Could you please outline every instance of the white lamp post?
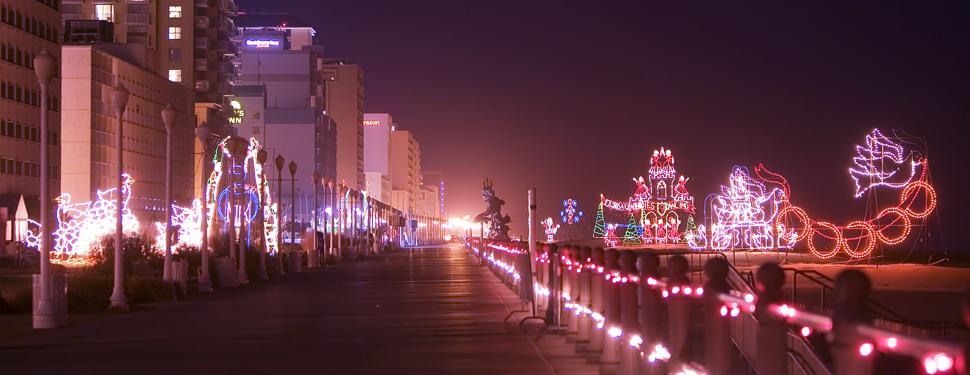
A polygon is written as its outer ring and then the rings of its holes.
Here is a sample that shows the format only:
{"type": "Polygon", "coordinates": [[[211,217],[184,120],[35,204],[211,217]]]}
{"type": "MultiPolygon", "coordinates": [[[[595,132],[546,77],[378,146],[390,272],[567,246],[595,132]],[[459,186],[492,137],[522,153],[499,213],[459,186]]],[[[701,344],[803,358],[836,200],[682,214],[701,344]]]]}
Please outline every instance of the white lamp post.
{"type": "Polygon", "coordinates": [[[319,244],[317,236],[318,228],[318,211],[319,207],[318,200],[318,186],[320,183],[321,177],[319,171],[314,171],[312,175],[314,192],[313,195],[313,213],[312,217],[313,221],[313,242],[312,240],[313,247],[308,256],[308,268],[316,268],[319,264],[317,257],[319,244]]]}
{"type": "Polygon", "coordinates": [[[165,247],[165,253],[163,269],[163,281],[168,282],[173,282],[171,238],[172,234],[171,221],[172,209],[172,164],[173,142],[173,135],[175,123],[175,110],[171,105],[167,105],[161,112],[161,117],[166,129],[166,164],[165,187],[165,215],[166,219],[164,245],[165,247]]]}
{"type": "Polygon", "coordinates": [[[124,288],[123,265],[123,178],[123,117],[130,94],[128,90],[121,84],[120,77],[116,77],[116,85],[111,92],[111,100],[117,121],[117,126],[115,138],[116,154],[116,163],[117,189],[115,194],[116,198],[116,220],[114,274],[114,284],[111,296],[109,309],[120,312],[128,312],[128,306],[124,288]]]}
{"type": "Polygon", "coordinates": [[[50,292],[51,285],[50,264],[50,230],[51,226],[49,221],[50,213],[49,171],[50,171],[48,156],[49,151],[48,106],[48,88],[56,69],[56,62],[46,49],[33,59],[35,72],[41,93],[40,124],[40,204],[41,209],[40,216],[41,234],[40,247],[40,267],[41,289],[40,297],[37,309],[33,313],[33,328],[38,329],[48,329],[57,328],[59,324],[52,304],[50,292]]]}
{"type": "Polygon", "coordinates": [[[202,150],[201,165],[201,196],[202,210],[200,219],[202,236],[200,249],[201,257],[201,272],[198,280],[199,286],[199,291],[207,293],[213,291],[209,271],[208,229],[207,217],[208,213],[207,206],[207,198],[206,194],[207,190],[208,174],[208,145],[213,136],[211,131],[208,127],[207,123],[202,123],[196,130],[196,134],[200,142],[202,150]]]}
{"type": "MultiPolygon", "coordinates": [[[[260,200],[258,215],[261,215],[259,222],[262,223],[261,242],[259,257],[259,263],[257,273],[257,278],[260,280],[267,280],[268,278],[265,261],[266,259],[267,243],[265,227],[265,212],[262,211],[266,208],[265,200],[266,178],[260,176],[259,197],[259,202],[260,200]]],[[[265,149],[260,149],[257,153],[256,162],[261,165],[261,170],[265,171],[265,164],[268,158],[268,154],[265,149]]]]}

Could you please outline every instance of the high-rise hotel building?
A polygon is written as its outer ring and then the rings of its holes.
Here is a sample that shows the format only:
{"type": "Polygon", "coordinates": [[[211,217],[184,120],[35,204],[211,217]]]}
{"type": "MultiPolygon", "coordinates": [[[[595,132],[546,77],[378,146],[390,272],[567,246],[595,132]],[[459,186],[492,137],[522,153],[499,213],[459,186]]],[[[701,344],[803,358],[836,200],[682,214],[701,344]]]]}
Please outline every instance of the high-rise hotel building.
{"type": "MultiPolygon", "coordinates": [[[[59,41],[62,35],[61,16],[58,0],[0,0],[0,97],[0,254],[7,242],[15,240],[20,236],[28,218],[38,220],[39,212],[40,168],[46,167],[40,164],[40,107],[42,99],[32,64],[35,56],[45,49],[56,59],[60,60],[59,41]]],[[[55,197],[60,191],[59,171],[60,167],[60,75],[58,71],[49,87],[49,102],[50,162],[50,193],[55,197]]]]}

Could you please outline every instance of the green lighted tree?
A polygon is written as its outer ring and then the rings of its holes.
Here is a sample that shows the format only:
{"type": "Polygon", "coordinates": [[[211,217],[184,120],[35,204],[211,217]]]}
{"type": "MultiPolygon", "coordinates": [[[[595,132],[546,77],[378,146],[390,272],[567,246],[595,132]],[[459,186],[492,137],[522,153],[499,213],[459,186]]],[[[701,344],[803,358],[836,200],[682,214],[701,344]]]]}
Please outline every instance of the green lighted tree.
{"type": "Polygon", "coordinates": [[[594,238],[601,238],[606,236],[605,221],[603,209],[603,203],[599,203],[595,219],[594,228],[594,238]]]}
{"type": "Polygon", "coordinates": [[[623,244],[626,245],[636,245],[641,244],[639,225],[638,224],[635,215],[631,214],[624,237],[623,244]]]}
{"type": "Polygon", "coordinates": [[[692,215],[688,217],[685,229],[687,233],[691,233],[696,232],[697,228],[697,226],[695,222],[694,218],[692,215]]]}

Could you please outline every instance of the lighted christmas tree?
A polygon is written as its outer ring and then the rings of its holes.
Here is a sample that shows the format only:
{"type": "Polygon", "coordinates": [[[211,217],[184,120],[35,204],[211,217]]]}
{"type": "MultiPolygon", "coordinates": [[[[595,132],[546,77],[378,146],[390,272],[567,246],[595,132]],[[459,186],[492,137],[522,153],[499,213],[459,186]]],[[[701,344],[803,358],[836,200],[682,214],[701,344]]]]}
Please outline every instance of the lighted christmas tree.
{"type": "Polygon", "coordinates": [[[641,233],[635,215],[631,214],[624,237],[623,244],[626,245],[636,245],[641,244],[641,233]]]}
{"type": "Polygon", "coordinates": [[[686,229],[686,233],[692,233],[696,232],[697,228],[697,226],[695,222],[693,215],[689,216],[685,227],[686,229]]]}
{"type": "Polygon", "coordinates": [[[600,203],[597,210],[594,227],[594,238],[601,238],[606,236],[607,232],[605,226],[605,221],[603,209],[603,205],[604,204],[600,203]]]}

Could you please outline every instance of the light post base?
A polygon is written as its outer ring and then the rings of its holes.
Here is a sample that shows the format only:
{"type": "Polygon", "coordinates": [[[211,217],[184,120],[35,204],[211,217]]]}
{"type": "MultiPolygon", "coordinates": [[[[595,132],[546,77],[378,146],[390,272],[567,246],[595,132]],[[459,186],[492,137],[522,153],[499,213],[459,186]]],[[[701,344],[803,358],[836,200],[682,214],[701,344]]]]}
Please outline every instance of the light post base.
{"type": "Polygon", "coordinates": [[[260,252],[259,264],[257,268],[257,279],[262,281],[270,279],[269,278],[266,267],[266,256],[265,252],[260,252]]]}
{"type": "Polygon", "coordinates": [[[318,268],[320,264],[320,252],[316,250],[312,250],[307,253],[307,258],[308,266],[307,268],[311,269],[318,268]]]}
{"type": "Polygon", "coordinates": [[[110,306],[108,308],[108,312],[121,313],[126,313],[130,311],[130,309],[124,296],[124,292],[117,289],[116,288],[112,294],[110,306]],[[119,299],[118,294],[121,294],[119,299]]]}
{"type": "Polygon", "coordinates": [[[212,285],[211,280],[208,274],[204,274],[199,276],[198,283],[198,291],[201,293],[210,293],[214,291],[212,285]]]}
{"type": "Polygon", "coordinates": [[[220,288],[229,287],[239,287],[239,277],[237,274],[237,269],[233,260],[227,257],[218,257],[216,261],[218,271],[217,274],[219,278],[220,288]]]}
{"type": "Polygon", "coordinates": [[[33,315],[33,329],[54,329],[60,327],[59,320],[53,311],[53,307],[49,301],[41,300],[38,304],[38,306],[33,315]]]}
{"type": "Polygon", "coordinates": [[[238,280],[240,285],[245,285],[249,284],[248,275],[247,276],[248,272],[245,268],[238,272],[238,280]]]}

